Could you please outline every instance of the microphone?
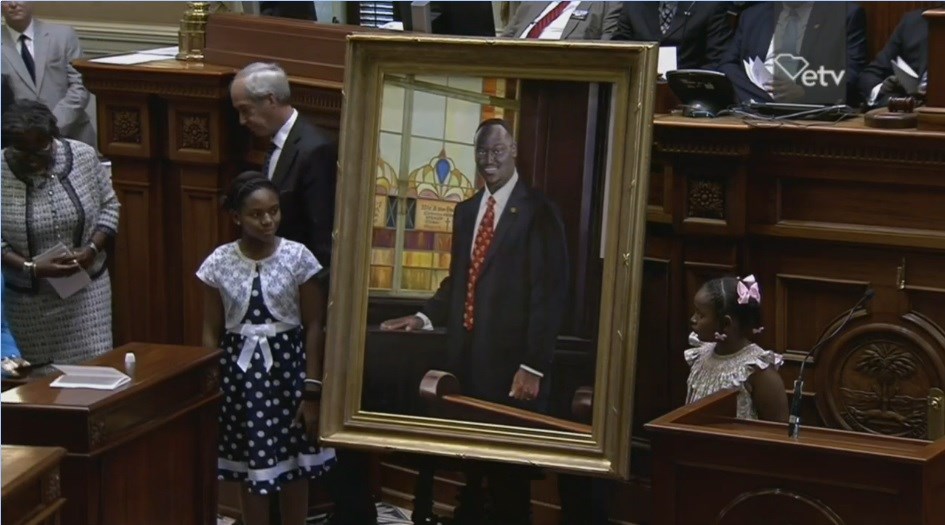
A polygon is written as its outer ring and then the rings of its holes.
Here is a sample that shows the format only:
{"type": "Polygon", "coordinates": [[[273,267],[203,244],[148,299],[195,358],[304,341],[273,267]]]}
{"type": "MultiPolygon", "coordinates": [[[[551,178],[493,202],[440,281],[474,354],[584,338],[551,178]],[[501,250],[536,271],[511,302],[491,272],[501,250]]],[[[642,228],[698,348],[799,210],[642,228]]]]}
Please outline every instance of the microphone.
{"type": "Polygon", "coordinates": [[[794,389],[788,424],[788,436],[792,438],[797,438],[799,431],[801,421],[800,412],[802,393],[804,383],[803,378],[804,370],[807,363],[823,345],[829,341],[834,337],[849,323],[857,309],[863,306],[867,303],[874,297],[875,293],[874,289],[868,288],[854,306],[848,311],[846,316],[840,324],[832,331],[817,341],[805,356],[800,367],[798,376],[794,383],[794,389]]]}

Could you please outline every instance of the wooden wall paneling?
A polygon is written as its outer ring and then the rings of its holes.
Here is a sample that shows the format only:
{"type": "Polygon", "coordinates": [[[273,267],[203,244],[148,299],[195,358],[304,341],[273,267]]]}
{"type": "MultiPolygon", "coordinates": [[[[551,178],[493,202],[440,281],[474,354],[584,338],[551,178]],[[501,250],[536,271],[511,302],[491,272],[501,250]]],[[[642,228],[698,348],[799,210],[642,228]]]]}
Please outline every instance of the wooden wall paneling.
{"type": "Polygon", "coordinates": [[[862,2],[858,4],[864,9],[866,16],[867,28],[868,60],[872,60],[885,45],[904,14],[915,9],[928,9],[942,2],[924,2],[908,1],[898,2],[882,1],[880,2],[862,2]]]}
{"type": "Polygon", "coordinates": [[[673,166],[669,159],[655,152],[651,155],[650,176],[650,182],[648,188],[649,194],[647,204],[647,223],[660,223],[671,224],[673,219],[673,207],[675,203],[673,197],[673,166]]]}

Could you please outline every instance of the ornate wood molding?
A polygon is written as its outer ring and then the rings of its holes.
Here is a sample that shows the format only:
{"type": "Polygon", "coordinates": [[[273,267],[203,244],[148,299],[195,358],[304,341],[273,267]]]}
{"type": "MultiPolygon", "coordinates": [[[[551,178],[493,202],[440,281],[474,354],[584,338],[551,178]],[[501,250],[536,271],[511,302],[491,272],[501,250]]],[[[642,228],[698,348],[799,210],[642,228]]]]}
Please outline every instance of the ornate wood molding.
{"type": "Polygon", "coordinates": [[[725,219],[725,188],[723,180],[693,177],[688,180],[688,217],[695,217],[715,219],[725,219]]]}
{"type": "Polygon", "coordinates": [[[228,98],[228,82],[214,84],[180,83],[181,76],[169,76],[161,79],[150,81],[139,78],[96,78],[87,75],[84,84],[91,91],[96,93],[108,91],[127,93],[140,93],[167,96],[208,99],[216,100],[228,98]]]}
{"type": "Polygon", "coordinates": [[[776,156],[840,160],[850,160],[870,162],[893,162],[903,164],[916,165],[945,166],[945,150],[932,148],[924,149],[915,148],[914,145],[905,144],[901,147],[891,146],[877,146],[873,144],[853,145],[819,144],[812,140],[805,143],[773,143],[768,147],[768,151],[771,155],[776,156]]]}
{"type": "Polygon", "coordinates": [[[112,131],[109,143],[121,143],[140,144],[142,139],[141,126],[141,117],[138,108],[131,107],[113,106],[108,109],[111,113],[112,131]]]}
{"type": "Polygon", "coordinates": [[[178,121],[181,128],[179,134],[179,142],[178,147],[182,149],[211,150],[210,129],[210,114],[182,113],[178,114],[178,121]]]}
{"type": "Polygon", "coordinates": [[[661,153],[707,155],[736,157],[747,156],[751,153],[748,144],[735,142],[721,143],[699,142],[673,142],[658,140],[653,143],[654,150],[661,153]]]}

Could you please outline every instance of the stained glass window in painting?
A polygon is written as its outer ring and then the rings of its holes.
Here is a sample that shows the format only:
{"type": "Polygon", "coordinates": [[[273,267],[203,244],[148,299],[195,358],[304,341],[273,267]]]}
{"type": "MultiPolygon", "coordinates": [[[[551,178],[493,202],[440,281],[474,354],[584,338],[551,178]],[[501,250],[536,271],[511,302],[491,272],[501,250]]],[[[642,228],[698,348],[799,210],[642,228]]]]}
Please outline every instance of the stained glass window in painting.
{"type": "Polygon", "coordinates": [[[518,103],[514,98],[514,83],[503,79],[486,79],[475,77],[400,76],[388,75],[385,80],[381,117],[380,152],[376,173],[374,223],[370,285],[374,292],[386,292],[405,296],[429,295],[449,273],[453,211],[456,204],[474,195],[478,187],[475,173],[473,135],[481,120],[496,117],[513,118],[518,103]]]}

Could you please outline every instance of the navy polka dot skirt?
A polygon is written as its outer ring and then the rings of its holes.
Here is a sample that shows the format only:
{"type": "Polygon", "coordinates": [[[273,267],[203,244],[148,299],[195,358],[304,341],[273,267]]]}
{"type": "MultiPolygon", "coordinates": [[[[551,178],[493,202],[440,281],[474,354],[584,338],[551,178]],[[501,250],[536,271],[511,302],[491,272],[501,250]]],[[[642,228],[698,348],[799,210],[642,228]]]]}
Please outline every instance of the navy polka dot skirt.
{"type": "MultiPolygon", "coordinates": [[[[257,342],[249,367],[245,372],[236,364],[245,342],[245,336],[228,332],[224,335],[221,346],[225,353],[221,359],[224,397],[219,420],[220,431],[218,467],[219,479],[244,482],[252,493],[265,494],[279,491],[282,484],[295,480],[316,478],[329,469],[335,461],[333,448],[319,449],[306,438],[303,425],[294,421],[300,404],[305,374],[305,359],[303,331],[300,326],[267,338],[273,361],[267,372],[261,348],[257,342]]],[[[264,301],[259,276],[256,272],[253,282],[253,288],[244,324],[270,323],[274,321],[264,301]]]]}

